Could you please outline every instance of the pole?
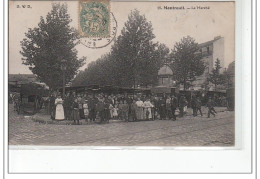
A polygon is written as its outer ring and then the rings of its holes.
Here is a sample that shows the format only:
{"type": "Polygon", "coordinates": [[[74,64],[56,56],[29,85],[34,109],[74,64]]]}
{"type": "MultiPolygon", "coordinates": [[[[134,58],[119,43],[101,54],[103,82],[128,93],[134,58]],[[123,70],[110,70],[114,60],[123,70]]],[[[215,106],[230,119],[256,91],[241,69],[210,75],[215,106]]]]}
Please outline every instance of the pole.
{"type": "Polygon", "coordinates": [[[63,68],[62,73],[63,71],[63,95],[62,95],[64,99],[65,97],[65,70],[63,68]]]}
{"type": "Polygon", "coordinates": [[[135,59],[134,57],[134,70],[133,68],[134,74],[133,72],[134,78],[134,91],[133,96],[135,99],[135,91],[136,81],[136,77],[134,76],[136,76],[135,72],[136,74],[135,69],[135,62],[136,64],[135,59]]]}

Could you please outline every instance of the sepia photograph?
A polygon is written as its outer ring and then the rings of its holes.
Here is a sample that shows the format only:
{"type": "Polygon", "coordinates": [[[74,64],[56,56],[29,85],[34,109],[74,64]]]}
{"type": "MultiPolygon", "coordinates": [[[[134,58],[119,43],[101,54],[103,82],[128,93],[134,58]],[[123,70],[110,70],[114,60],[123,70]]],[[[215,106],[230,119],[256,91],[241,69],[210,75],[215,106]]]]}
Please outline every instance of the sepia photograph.
{"type": "Polygon", "coordinates": [[[7,3],[9,7],[8,70],[8,146],[122,146],[195,147],[224,147],[231,148],[236,146],[235,129],[235,62],[235,2],[231,1],[209,2],[175,2],[165,1],[130,2],[101,0],[57,1],[23,1],[11,0],[7,3]]]}

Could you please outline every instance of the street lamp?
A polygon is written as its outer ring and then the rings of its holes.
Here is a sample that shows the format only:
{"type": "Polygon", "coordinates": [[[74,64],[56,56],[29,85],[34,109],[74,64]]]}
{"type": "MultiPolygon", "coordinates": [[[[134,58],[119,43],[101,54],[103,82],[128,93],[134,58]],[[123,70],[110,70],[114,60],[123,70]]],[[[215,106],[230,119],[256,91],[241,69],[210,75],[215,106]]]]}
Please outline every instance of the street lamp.
{"type": "Polygon", "coordinates": [[[62,87],[63,89],[62,93],[62,97],[65,98],[65,76],[66,64],[66,60],[62,59],[61,62],[62,77],[63,81],[62,87]]]}
{"type": "MultiPolygon", "coordinates": [[[[133,70],[134,84],[134,90],[133,97],[135,97],[136,85],[136,66],[137,56],[139,52],[137,52],[136,45],[136,40],[135,36],[133,36],[132,41],[132,45],[134,48],[134,56],[135,54],[133,61],[133,70]]],[[[140,28],[141,27],[138,27],[135,34],[137,35],[138,31],[139,33],[140,28]]]]}

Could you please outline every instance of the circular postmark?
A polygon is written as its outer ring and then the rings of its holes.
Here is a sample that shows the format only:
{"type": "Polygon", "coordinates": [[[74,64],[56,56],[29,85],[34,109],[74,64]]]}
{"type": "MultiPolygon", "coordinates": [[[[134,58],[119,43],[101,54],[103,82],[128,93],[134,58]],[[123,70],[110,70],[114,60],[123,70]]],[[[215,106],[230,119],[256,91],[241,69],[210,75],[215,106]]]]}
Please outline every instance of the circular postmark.
{"type": "Polygon", "coordinates": [[[112,12],[110,12],[110,28],[110,32],[108,36],[106,37],[81,37],[80,39],[80,43],[85,46],[89,48],[93,48],[93,49],[106,47],[107,46],[115,39],[117,31],[117,22],[112,12]]]}

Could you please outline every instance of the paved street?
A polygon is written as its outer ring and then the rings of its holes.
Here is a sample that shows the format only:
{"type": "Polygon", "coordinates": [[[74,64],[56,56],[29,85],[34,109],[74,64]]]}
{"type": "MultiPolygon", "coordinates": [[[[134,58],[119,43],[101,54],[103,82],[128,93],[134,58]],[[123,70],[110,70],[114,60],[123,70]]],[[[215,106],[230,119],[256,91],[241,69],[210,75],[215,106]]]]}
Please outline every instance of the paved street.
{"type": "Polygon", "coordinates": [[[171,121],[167,120],[163,121],[159,120],[153,121],[131,122],[112,122],[108,124],[72,125],[44,124],[32,121],[30,117],[22,115],[17,115],[13,110],[12,105],[9,105],[9,145],[56,145],[67,146],[71,145],[76,146],[230,146],[234,145],[234,112],[227,111],[219,112],[216,117],[206,118],[206,109],[203,109],[204,117],[193,117],[189,115],[182,118],[177,118],[177,121],[171,121]]]}

